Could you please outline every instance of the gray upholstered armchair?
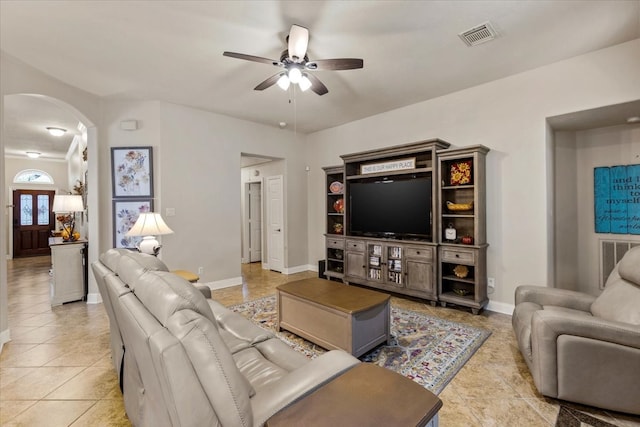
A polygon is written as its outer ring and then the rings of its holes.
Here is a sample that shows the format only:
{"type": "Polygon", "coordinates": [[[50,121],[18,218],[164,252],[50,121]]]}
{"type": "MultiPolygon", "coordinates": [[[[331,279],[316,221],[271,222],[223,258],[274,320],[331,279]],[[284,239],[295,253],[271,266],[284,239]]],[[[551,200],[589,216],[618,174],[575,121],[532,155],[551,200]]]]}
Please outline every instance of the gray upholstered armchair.
{"type": "Polygon", "coordinates": [[[636,247],[627,252],[608,278],[605,289],[599,297],[577,292],[552,288],[529,286],[521,286],[516,289],[515,306],[512,321],[520,350],[531,372],[538,391],[546,396],[617,411],[640,415],[640,247],[636,247]]]}

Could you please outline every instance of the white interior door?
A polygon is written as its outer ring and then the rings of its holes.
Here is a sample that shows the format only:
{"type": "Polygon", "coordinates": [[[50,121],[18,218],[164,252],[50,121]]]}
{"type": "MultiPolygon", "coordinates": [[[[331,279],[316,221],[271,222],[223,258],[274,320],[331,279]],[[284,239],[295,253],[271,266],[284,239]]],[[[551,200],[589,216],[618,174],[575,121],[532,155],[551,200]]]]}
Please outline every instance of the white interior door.
{"type": "Polygon", "coordinates": [[[249,188],[249,260],[251,262],[261,261],[262,257],[262,253],[261,249],[262,243],[262,218],[261,183],[250,183],[249,188]]]}
{"type": "Polygon", "coordinates": [[[269,269],[280,272],[284,270],[284,238],[283,215],[283,178],[280,174],[279,176],[266,177],[267,192],[266,190],[267,206],[268,236],[268,248],[267,248],[269,263],[269,269]]]}

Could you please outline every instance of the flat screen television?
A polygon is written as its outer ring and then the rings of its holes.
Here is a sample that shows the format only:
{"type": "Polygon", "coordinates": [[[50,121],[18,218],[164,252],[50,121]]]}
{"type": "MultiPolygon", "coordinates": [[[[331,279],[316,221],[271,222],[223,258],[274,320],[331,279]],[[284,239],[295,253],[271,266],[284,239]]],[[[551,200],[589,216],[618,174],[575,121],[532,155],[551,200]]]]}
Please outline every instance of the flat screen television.
{"type": "Polygon", "coordinates": [[[409,178],[350,182],[348,189],[349,234],[362,236],[407,238],[430,239],[432,226],[432,189],[431,176],[409,178]]]}

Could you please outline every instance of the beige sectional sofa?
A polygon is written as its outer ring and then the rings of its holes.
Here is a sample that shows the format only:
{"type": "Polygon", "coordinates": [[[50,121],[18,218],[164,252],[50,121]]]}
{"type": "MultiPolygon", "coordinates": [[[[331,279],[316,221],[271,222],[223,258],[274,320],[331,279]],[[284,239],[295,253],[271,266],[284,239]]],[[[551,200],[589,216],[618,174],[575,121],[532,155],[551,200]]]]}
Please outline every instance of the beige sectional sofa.
{"type": "Polygon", "coordinates": [[[357,359],[342,351],[330,351],[313,360],[309,360],[269,333],[213,300],[205,298],[202,292],[183,279],[167,271],[166,266],[155,257],[125,250],[112,249],[103,254],[92,266],[110,320],[111,330],[111,345],[114,367],[120,375],[127,415],[135,426],[261,426],[274,414],[359,363],[357,359]]]}
{"type": "Polygon", "coordinates": [[[516,289],[515,298],[516,304],[512,319],[514,329],[520,350],[531,372],[538,391],[543,395],[611,410],[640,415],[640,245],[628,251],[610,275],[601,296],[596,297],[582,293],[559,289],[530,286],[521,286],[516,289]]]}

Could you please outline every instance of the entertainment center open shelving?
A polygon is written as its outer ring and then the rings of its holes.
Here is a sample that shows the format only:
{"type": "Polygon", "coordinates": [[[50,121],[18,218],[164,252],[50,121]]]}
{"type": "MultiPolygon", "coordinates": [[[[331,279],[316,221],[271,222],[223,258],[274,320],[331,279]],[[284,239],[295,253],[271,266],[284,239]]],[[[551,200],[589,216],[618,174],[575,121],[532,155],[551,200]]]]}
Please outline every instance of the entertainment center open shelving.
{"type": "Polygon", "coordinates": [[[447,303],[469,307],[475,315],[487,304],[486,277],[485,170],[487,147],[479,146],[450,149],[450,144],[439,138],[381,149],[343,155],[344,165],[324,168],[326,179],[326,277],[428,300],[434,305],[439,301],[445,307],[447,303]]]}

